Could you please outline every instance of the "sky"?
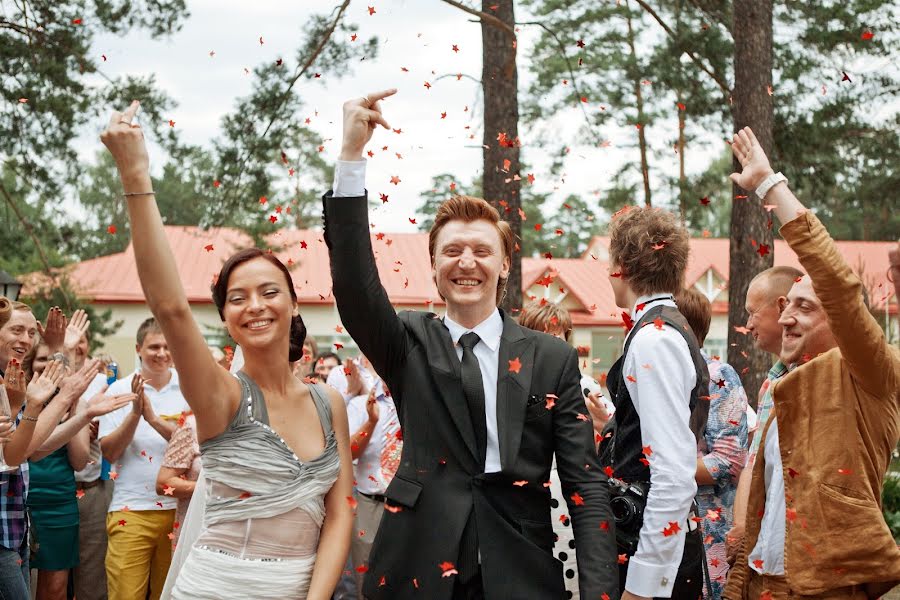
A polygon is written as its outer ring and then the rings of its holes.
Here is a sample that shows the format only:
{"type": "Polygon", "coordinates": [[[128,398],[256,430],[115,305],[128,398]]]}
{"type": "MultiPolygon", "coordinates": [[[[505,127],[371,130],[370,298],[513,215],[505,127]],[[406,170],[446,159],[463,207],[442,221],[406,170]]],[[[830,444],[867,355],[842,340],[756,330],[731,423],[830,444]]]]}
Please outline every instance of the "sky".
{"type": "MultiPolygon", "coordinates": [[[[344,100],[394,86],[399,93],[384,104],[385,118],[400,134],[378,130],[370,144],[377,155],[368,161],[367,181],[370,194],[387,193],[390,200],[373,214],[374,223],[385,231],[412,231],[421,192],[431,187],[431,176],[448,172],[467,182],[482,165],[480,85],[458,74],[481,78],[481,28],[470,15],[439,0],[370,0],[351,2],[346,19],[360,26],[360,42],[376,34],[380,42],[378,57],[355,62],[351,72],[342,77],[327,72],[319,82],[300,81],[297,88],[305,103],[302,116],[311,118],[310,126],[321,135],[326,160],[335,161],[340,151],[341,107],[344,100]],[[392,176],[400,177],[400,184],[390,184],[392,176]]],[[[169,115],[184,142],[207,146],[219,133],[220,120],[234,108],[237,99],[250,93],[253,67],[282,57],[292,71],[302,28],[311,14],[331,12],[337,0],[307,0],[292,3],[270,0],[243,3],[208,0],[188,0],[190,15],[177,34],[156,41],[139,31],[123,37],[108,35],[97,38],[93,52],[107,56],[101,67],[108,76],[155,74],[158,84],[179,104],[169,115]]],[[[580,145],[578,129],[584,122],[579,107],[548,122],[519,124],[524,159],[535,176],[536,191],[553,193],[550,200],[558,205],[569,194],[594,197],[626,160],[636,160],[636,152],[625,146],[634,142],[633,130],[612,125],[601,128],[604,147],[580,145]],[[572,149],[559,176],[550,175],[547,152],[532,145],[538,129],[552,129],[558,140],[571,140],[572,149]]],[[[688,173],[700,172],[723,149],[721,132],[711,132],[700,148],[688,153],[688,173]]],[[[521,90],[531,81],[528,49],[538,35],[537,28],[524,26],[519,31],[518,67],[521,90]]],[[[101,147],[96,136],[105,123],[101,122],[80,136],[77,147],[82,158],[90,162],[101,147]]],[[[653,165],[668,175],[677,173],[677,154],[667,153],[653,165]]],[[[163,149],[152,146],[151,163],[158,170],[165,161],[163,149]]],[[[517,20],[527,20],[528,16],[518,9],[517,20]]],[[[674,137],[674,122],[665,137],[674,137]]],[[[599,110],[599,105],[588,105],[588,110],[599,110]]]]}

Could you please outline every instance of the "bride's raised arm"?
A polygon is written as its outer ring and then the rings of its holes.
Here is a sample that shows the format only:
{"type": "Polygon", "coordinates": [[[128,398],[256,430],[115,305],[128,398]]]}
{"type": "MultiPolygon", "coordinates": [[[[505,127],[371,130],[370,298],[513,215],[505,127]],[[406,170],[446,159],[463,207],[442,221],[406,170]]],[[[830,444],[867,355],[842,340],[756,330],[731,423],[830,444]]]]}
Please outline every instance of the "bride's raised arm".
{"type": "Polygon", "coordinates": [[[115,160],[123,186],[129,217],[136,264],[146,301],[161,327],[174,361],[183,394],[196,416],[199,440],[203,441],[224,431],[236,409],[240,394],[240,384],[215,362],[191,312],[164,229],[153,191],[149,170],[149,158],[141,127],[133,121],[140,104],[136,100],[123,112],[113,111],[107,129],[99,136],[115,160]]]}

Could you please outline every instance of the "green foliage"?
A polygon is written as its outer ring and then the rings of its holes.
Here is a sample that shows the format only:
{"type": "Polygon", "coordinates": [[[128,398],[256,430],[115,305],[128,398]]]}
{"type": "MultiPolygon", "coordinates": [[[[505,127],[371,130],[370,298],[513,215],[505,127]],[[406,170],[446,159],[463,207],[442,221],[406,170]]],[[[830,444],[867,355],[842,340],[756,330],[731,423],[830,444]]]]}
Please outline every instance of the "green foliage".
{"type": "MultiPolygon", "coordinates": [[[[535,81],[527,91],[524,114],[533,121],[564,114],[584,120],[583,139],[594,146],[599,141],[601,128],[608,124],[634,128],[636,142],[639,121],[656,154],[649,164],[657,195],[673,199],[682,195],[694,230],[708,229],[713,235],[726,234],[730,184],[725,177],[730,159],[717,158],[703,174],[685,179],[660,177],[658,166],[663,153],[669,156],[678,136],[678,115],[684,116],[687,154],[711,131],[724,138],[733,129],[729,90],[733,85],[733,47],[730,2],[647,2],[655,16],[634,0],[604,4],[589,0],[522,0],[544,26],[533,53],[535,81]],[[634,80],[642,82],[643,119],[638,118],[634,80]],[[695,206],[704,195],[712,200],[704,212],[695,206]],[[630,53],[628,24],[637,42],[636,52],[630,53]]],[[[900,43],[900,6],[889,0],[858,0],[814,2],[775,2],[773,93],[775,97],[775,144],[772,162],[790,178],[792,188],[805,203],[818,211],[836,238],[892,239],[900,226],[900,216],[893,208],[900,154],[898,99],[900,92],[900,72],[896,68],[896,49],[900,43]]],[[[641,176],[637,150],[602,196],[601,205],[610,210],[612,202],[636,200],[641,176]]],[[[542,140],[551,147],[558,143],[552,130],[542,140]]]]}
{"type": "Polygon", "coordinates": [[[220,183],[212,194],[213,202],[207,204],[203,225],[221,225],[238,218],[241,227],[257,234],[270,232],[289,222],[307,227],[315,216],[318,199],[317,192],[329,185],[334,170],[321,157],[320,147],[324,143],[318,135],[305,125],[302,100],[296,83],[313,84],[321,81],[319,74],[325,70],[337,76],[349,75],[352,71],[351,61],[376,56],[378,40],[374,37],[364,43],[354,44],[336,41],[349,38],[358,28],[343,22],[341,13],[313,16],[306,25],[297,51],[295,68],[291,68],[287,59],[254,68],[253,88],[249,95],[239,99],[233,112],[222,120],[222,136],[213,143],[214,171],[210,176],[220,183]],[[277,225],[267,220],[268,214],[259,216],[259,197],[288,197],[276,205],[289,206],[293,221],[286,218],[288,213],[280,216],[277,225]]]}

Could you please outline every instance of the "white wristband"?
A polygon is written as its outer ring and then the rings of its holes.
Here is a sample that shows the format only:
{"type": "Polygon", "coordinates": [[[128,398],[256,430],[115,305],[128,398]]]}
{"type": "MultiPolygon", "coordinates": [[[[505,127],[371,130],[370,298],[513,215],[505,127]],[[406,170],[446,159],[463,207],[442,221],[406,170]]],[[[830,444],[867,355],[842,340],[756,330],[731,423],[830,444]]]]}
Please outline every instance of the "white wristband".
{"type": "Polygon", "coordinates": [[[757,188],[755,192],[756,196],[761,200],[763,200],[772,187],[781,182],[786,182],[787,178],[780,171],[767,177],[757,188]]]}

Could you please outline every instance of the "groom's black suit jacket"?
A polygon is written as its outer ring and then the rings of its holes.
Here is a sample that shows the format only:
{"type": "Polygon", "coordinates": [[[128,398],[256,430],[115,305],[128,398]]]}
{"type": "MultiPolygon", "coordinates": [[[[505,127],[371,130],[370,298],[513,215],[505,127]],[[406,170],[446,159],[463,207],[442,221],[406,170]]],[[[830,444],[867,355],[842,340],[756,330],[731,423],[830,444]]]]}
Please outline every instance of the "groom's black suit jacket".
{"type": "Polygon", "coordinates": [[[396,314],[379,280],[371,244],[366,196],[333,198],[329,192],[324,198],[325,240],[329,249],[334,293],[343,325],[387,384],[396,404],[404,441],[400,466],[388,489],[385,513],[372,548],[364,590],[366,598],[448,600],[456,577],[444,577],[443,562],[458,562],[460,541],[470,512],[474,510],[486,600],[565,598],[562,565],[552,554],[554,535],[550,518],[549,474],[554,453],[575,536],[581,599],[599,600],[604,592],[612,599],[618,598],[618,576],[613,517],[609,509],[607,486],[595,452],[592,425],[583,400],[576,351],[559,339],[521,327],[506,314],[500,346],[497,386],[497,419],[502,471],[485,475],[477,459],[475,437],[460,377],[461,365],[444,322],[431,312],[407,311],[396,314]],[[522,364],[517,373],[508,367],[514,358],[522,364]]]}

